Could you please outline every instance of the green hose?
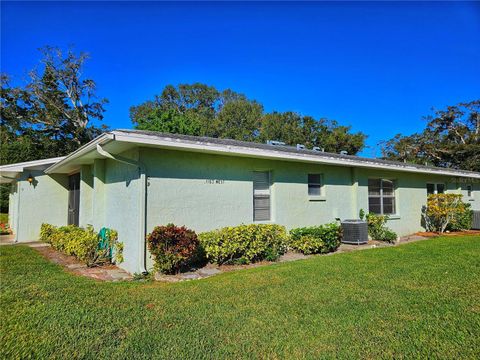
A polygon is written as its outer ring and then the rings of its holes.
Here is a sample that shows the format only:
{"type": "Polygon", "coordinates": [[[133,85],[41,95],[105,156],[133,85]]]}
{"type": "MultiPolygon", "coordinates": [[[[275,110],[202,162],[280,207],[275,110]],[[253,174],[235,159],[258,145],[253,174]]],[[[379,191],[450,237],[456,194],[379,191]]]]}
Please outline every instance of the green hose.
{"type": "Polygon", "coordinates": [[[99,251],[100,250],[104,250],[106,254],[107,252],[108,254],[108,258],[112,259],[112,248],[110,240],[110,229],[104,227],[99,231],[98,236],[99,241],[98,246],[99,251]]]}

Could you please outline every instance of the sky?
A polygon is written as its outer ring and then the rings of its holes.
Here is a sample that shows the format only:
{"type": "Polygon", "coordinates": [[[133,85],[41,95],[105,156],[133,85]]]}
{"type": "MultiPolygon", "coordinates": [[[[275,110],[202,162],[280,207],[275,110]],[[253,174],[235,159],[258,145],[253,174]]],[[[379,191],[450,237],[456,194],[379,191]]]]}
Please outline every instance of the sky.
{"type": "Polygon", "coordinates": [[[364,156],[379,155],[378,143],[400,133],[405,135],[422,130],[426,123],[422,116],[431,114],[432,109],[480,98],[480,2],[396,2],[248,3],[80,2],[1,2],[1,71],[8,74],[20,83],[26,79],[28,71],[38,64],[41,57],[38,48],[51,45],[88,52],[91,56],[85,68],[85,76],[96,80],[98,96],[108,98],[104,122],[112,128],[132,128],[128,107],[142,103],[160,93],[166,84],[202,82],[221,89],[230,88],[262,103],[267,111],[296,111],[302,114],[332,119],[368,135],[364,156]]]}

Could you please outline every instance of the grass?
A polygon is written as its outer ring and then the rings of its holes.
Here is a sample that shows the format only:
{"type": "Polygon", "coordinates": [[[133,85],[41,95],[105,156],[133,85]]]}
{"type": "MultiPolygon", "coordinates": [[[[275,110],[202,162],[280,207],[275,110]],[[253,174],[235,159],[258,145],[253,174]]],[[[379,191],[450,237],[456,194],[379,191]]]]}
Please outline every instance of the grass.
{"type": "Polygon", "coordinates": [[[1,284],[0,306],[1,310],[0,358],[110,358],[114,359],[165,358],[396,358],[480,358],[480,239],[476,237],[449,237],[423,241],[398,247],[382,248],[321,257],[224,274],[203,280],[171,284],[148,282],[104,283],[66,273],[58,266],[45,260],[33,249],[22,246],[0,246],[1,284]]]}
{"type": "Polygon", "coordinates": [[[0,223],[8,223],[8,213],[0,213],[0,223]]]}

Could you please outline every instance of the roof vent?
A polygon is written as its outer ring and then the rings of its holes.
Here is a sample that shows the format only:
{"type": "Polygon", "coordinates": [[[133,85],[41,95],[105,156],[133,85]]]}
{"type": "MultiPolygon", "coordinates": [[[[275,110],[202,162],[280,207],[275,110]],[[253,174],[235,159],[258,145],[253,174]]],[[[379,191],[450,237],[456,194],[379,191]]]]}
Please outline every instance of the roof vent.
{"type": "Polygon", "coordinates": [[[301,144],[297,144],[296,146],[297,150],[305,150],[305,145],[301,144]]]}
{"type": "Polygon", "coordinates": [[[325,148],[321,148],[316,146],[312,148],[313,151],[322,152],[326,151],[323,149],[325,148]]]}
{"type": "Polygon", "coordinates": [[[341,153],[339,154],[344,155],[348,155],[348,152],[344,150],[339,152],[341,153]]]}
{"type": "Polygon", "coordinates": [[[269,145],[273,145],[280,146],[285,145],[285,142],[283,142],[275,140],[268,140],[265,142],[269,145]]]}

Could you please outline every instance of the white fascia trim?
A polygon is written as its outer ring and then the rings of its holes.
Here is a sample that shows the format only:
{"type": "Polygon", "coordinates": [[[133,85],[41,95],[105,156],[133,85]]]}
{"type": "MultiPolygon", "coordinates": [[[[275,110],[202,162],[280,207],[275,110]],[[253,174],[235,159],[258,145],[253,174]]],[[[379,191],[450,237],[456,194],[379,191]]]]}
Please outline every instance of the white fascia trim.
{"type": "Polygon", "coordinates": [[[92,151],[96,151],[97,143],[102,145],[112,140],[115,137],[110,133],[104,133],[98,137],[81,147],[64,158],[60,161],[51,166],[44,171],[48,174],[54,173],[60,167],[71,161],[80,157],[92,151]]]}
{"type": "Polygon", "coordinates": [[[58,162],[64,159],[66,157],[55,157],[57,158],[52,158],[36,160],[32,161],[17,163],[0,166],[0,172],[4,171],[7,172],[21,172],[26,168],[45,165],[53,164],[58,162]]]}
{"type": "Polygon", "coordinates": [[[419,169],[412,166],[399,166],[365,162],[347,158],[341,159],[322,157],[306,154],[291,154],[274,150],[253,149],[248,147],[214,144],[215,143],[194,142],[171,138],[166,137],[162,138],[140,134],[128,134],[121,132],[113,131],[114,141],[133,142],[140,144],[151,145],[167,148],[232,155],[240,155],[250,157],[306,162],[326,164],[341,166],[369,168],[406,172],[419,173],[423,173],[456,177],[464,177],[480,179],[480,173],[465,173],[453,170],[419,169]]]}

